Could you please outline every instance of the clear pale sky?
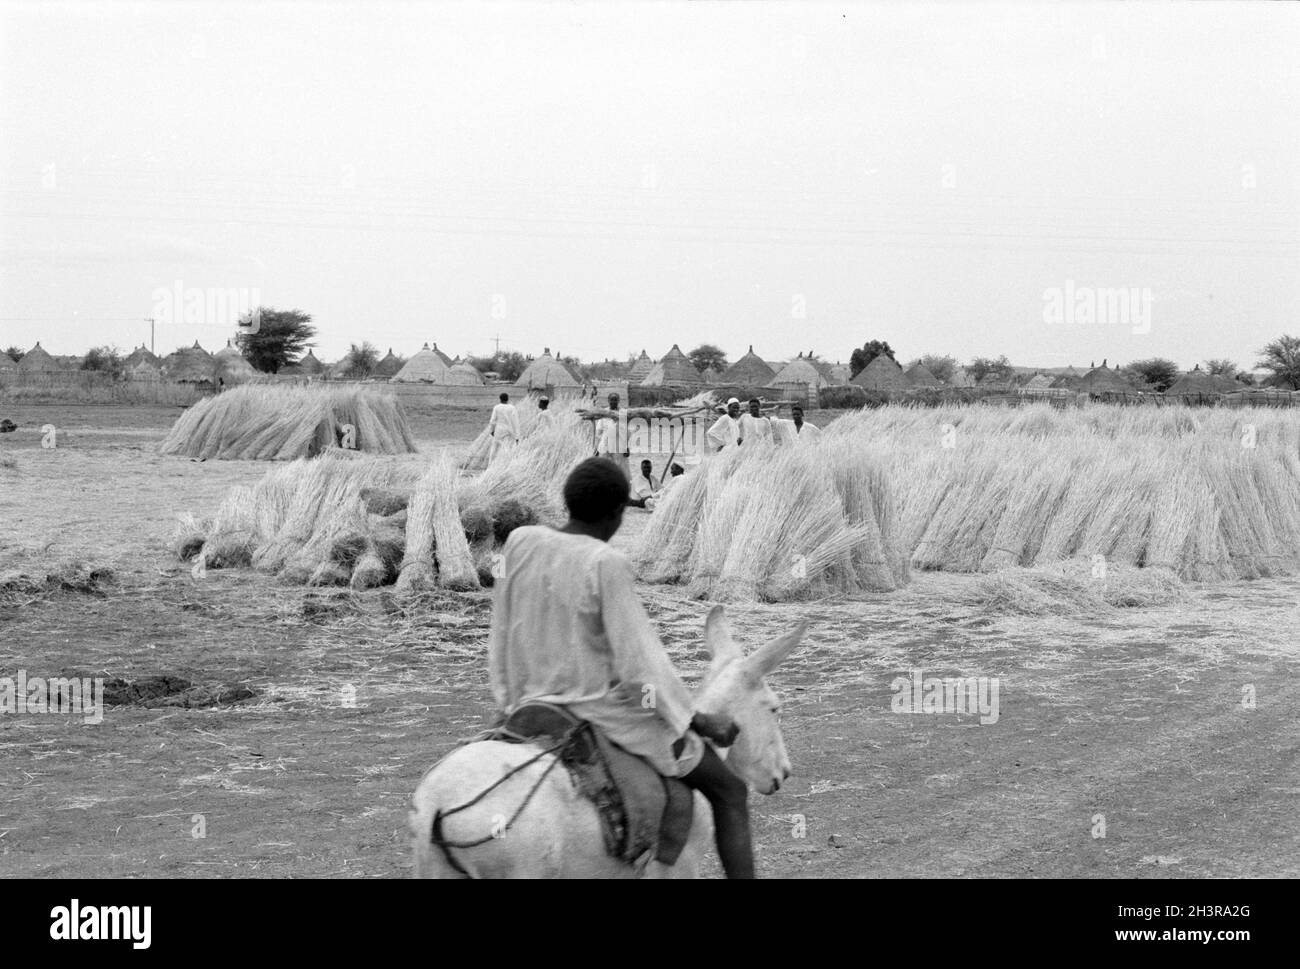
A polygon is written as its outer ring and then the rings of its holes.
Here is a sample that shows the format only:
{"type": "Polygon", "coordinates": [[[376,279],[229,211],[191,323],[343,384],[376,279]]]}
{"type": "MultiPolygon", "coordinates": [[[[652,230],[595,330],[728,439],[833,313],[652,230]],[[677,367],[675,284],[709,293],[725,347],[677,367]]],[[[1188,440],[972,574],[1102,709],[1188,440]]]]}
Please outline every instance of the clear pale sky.
{"type": "MultiPolygon", "coordinates": [[[[0,346],[42,344],[56,354],[146,341],[158,288],[256,289],[265,305],[309,311],[319,329],[317,356],[332,360],[363,339],[407,356],[430,340],[451,354],[550,348],[590,360],[714,341],[736,358],[750,345],[772,360],[811,349],[834,361],[870,338],[887,339],[904,361],[924,353],[1008,356],[1016,363],[1051,366],[1168,355],[1183,366],[1220,356],[1251,367],[1266,340],[1300,328],[1300,8],[1295,4],[629,4],[35,4],[0,5],[0,346]],[[1043,291],[1067,286],[1150,289],[1151,327],[1045,323],[1043,291]]],[[[234,330],[229,324],[158,324],[159,352],[195,342],[216,350],[234,330]]]]}

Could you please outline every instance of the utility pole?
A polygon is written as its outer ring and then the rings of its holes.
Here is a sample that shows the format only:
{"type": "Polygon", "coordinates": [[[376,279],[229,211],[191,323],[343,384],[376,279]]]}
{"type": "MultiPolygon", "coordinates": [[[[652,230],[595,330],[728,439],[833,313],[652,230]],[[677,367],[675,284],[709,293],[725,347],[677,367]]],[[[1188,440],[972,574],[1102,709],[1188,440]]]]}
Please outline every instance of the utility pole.
{"type": "Polygon", "coordinates": [[[495,346],[494,360],[500,356],[500,337],[499,333],[493,338],[495,346]]]}
{"type": "Polygon", "coordinates": [[[151,354],[155,354],[155,319],[151,316],[150,318],[146,318],[150,325],[151,330],[150,343],[150,350],[151,354]]]}

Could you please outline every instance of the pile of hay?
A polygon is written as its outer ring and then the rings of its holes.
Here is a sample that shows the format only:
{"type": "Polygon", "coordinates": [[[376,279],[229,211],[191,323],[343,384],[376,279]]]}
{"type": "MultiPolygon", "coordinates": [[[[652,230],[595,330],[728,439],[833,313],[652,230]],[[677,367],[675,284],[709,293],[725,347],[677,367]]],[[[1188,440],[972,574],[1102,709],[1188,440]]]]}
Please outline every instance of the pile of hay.
{"type": "MultiPolygon", "coordinates": [[[[539,416],[542,412],[538,405],[538,398],[531,395],[517,396],[511,393],[511,402],[515,405],[520,421],[521,445],[542,431],[565,430],[577,435],[581,431],[586,433],[589,439],[591,432],[590,425],[580,420],[576,411],[584,404],[581,398],[562,398],[549,401],[548,410],[551,416],[544,427],[539,416]]],[[[478,471],[488,468],[493,443],[485,416],[485,426],[468,448],[460,464],[461,470],[478,471]]],[[[594,445],[587,450],[594,451],[594,445]]]]}
{"type": "Polygon", "coordinates": [[[1040,405],[1015,409],[949,407],[925,410],[888,407],[842,417],[828,428],[825,440],[849,448],[868,442],[887,449],[899,499],[901,541],[916,568],[988,573],[1006,568],[1048,565],[1080,556],[1102,555],[1110,566],[1161,567],[1191,582],[1300,572],[1300,412],[1274,411],[1248,413],[1096,406],[1077,411],[1059,411],[1040,405]]]}
{"type": "Polygon", "coordinates": [[[785,601],[827,594],[893,590],[909,581],[908,563],[899,541],[897,512],[883,454],[873,448],[759,446],[729,450],[707,460],[699,469],[679,479],[657,507],[634,555],[640,575],[647,581],[684,583],[693,596],[720,601],[785,601]]]}
{"type": "Polygon", "coordinates": [[[318,386],[284,386],[257,384],[237,388],[204,399],[184,412],[161,445],[160,452],[204,459],[257,460],[290,460],[316,456],[327,449],[337,447],[374,454],[414,453],[418,450],[398,399],[367,388],[338,389],[318,386]]]}
{"type": "Polygon", "coordinates": [[[315,460],[302,459],[268,473],[255,487],[234,486],[210,519],[181,515],[172,541],[177,557],[213,569],[249,566],[295,584],[363,589],[394,584],[401,593],[432,589],[469,590],[492,584],[493,557],[512,530],[522,525],[562,522],[561,486],[568,472],[584,455],[574,433],[558,430],[539,433],[479,477],[461,477],[446,452],[439,453],[425,470],[334,448],[315,460]]]}
{"type": "Polygon", "coordinates": [[[963,603],[989,612],[1033,616],[1059,616],[1102,613],[1121,608],[1141,608],[1171,604],[1184,598],[1187,588],[1173,572],[1165,568],[1108,567],[1100,574],[1088,560],[1076,559],[1040,569],[1008,569],[979,579],[962,597],[963,603]]]}

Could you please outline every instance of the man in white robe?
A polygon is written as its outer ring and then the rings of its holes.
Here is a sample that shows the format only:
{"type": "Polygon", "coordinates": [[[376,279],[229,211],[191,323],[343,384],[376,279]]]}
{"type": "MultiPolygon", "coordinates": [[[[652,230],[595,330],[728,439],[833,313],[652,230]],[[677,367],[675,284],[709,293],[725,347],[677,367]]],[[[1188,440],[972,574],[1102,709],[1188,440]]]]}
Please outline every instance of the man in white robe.
{"type": "Polygon", "coordinates": [[[772,426],[769,419],[761,414],[761,403],[756,397],[748,402],[748,412],[740,416],[738,422],[738,445],[772,442],[772,426]]]}
{"type": "Polygon", "coordinates": [[[718,852],[729,877],[754,877],[745,786],[701,736],[725,746],[734,741],[738,728],[726,717],[693,712],[693,698],[676,673],[636,594],[630,560],[607,544],[622,523],[629,487],[627,477],[610,461],[593,457],[582,462],[568,477],[563,491],[570,518],[562,529],[529,525],[515,529],[505,543],[499,576],[494,587],[488,652],[491,685],[497,704],[507,716],[525,701],[544,701],[560,705],[604,731],[615,744],[644,758],[663,775],[676,777],[705,794],[713,808],[718,852]]]}
{"type": "Polygon", "coordinates": [[[779,418],[773,419],[773,428],[776,433],[778,443],[785,445],[796,445],[812,443],[819,439],[822,432],[817,426],[805,421],[803,407],[796,403],[792,408],[792,419],[787,421],[779,418]]]}
{"type": "Polygon", "coordinates": [[[709,453],[721,452],[724,448],[736,446],[739,441],[739,429],[740,403],[738,399],[733,397],[728,401],[726,413],[719,416],[715,422],[706,433],[709,453]]]}
{"type": "Polygon", "coordinates": [[[509,452],[518,442],[520,435],[520,424],[517,409],[509,401],[509,394],[504,392],[499,395],[499,403],[493,408],[489,424],[489,431],[492,443],[488,461],[495,460],[498,456],[509,452]]]}

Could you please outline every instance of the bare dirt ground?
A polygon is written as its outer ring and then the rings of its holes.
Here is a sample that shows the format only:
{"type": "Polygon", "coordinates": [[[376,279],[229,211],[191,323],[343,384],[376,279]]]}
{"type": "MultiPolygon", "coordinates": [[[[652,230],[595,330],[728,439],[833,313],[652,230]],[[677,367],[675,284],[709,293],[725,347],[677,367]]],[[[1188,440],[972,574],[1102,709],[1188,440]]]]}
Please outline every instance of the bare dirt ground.
{"type": "MultiPolygon", "coordinates": [[[[436,597],[403,607],[382,591],[354,598],[275,584],[252,572],[213,572],[198,580],[166,548],[178,512],[210,512],[230,485],[257,481],[268,464],[163,458],[153,450],[179,411],[175,408],[0,406],[21,428],[0,438],[0,571],[76,560],[117,570],[117,582],[102,592],[58,592],[0,604],[0,676],[78,674],[132,680],[166,674],[205,688],[249,688],[251,699],[212,706],[116,706],[96,725],[70,715],[0,715],[0,875],[398,877],[408,872],[407,801],[423,770],[481,723],[491,709],[484,665],[489,596],[436,597]],[[59,428],[56,449],[40,448],[40,426],[59,428]]],[[[1178,605],[1064,619],[1001,615],[969,600],[973,577],[921,573],[902,593],[804,604],[737,606],[730,610],[739,640],[753,646],[803,618],[812,623],[806,646],[774,677],[795,774],[778,795],[752,798],[760,872],[766,876],[963,876],[1274,877],[1300,874],[1300,680],[1300,580],[1281,579],[1200,587],[1178,605]],[[969,716],[892,713],[890,683],[915,668],[936,676],[997,676],[1002,690],[997,724],[969,716]]],[[[668,586],[646,587],[644,597],[675,661],[691,680],[704,669],[701,626],[707,606],[668,586]]],[[[411,419],[426,447],[469,442],[487,414],[430,412],[411,419]]],[[[629,547],[646,519],[638,511],[615,541],[629,547]]]]}

